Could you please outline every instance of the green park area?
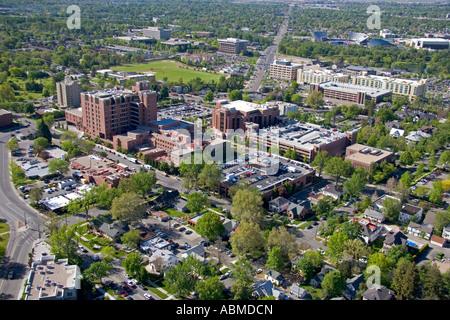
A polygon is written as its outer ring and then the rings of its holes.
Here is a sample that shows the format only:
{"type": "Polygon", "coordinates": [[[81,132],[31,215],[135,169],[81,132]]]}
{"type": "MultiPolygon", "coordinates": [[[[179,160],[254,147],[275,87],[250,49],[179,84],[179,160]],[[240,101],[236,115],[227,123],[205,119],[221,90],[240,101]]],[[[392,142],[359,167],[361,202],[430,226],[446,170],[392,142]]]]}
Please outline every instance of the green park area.
{"type": "Polygon", "coordinates": [[[205,82],[209,82],[213,80],[217,81],[221,75],[217,74],[200,71],[189,69],[182,68],[180,63],[167,60],[162,61],[158,61],[146,63],[134,64],[129,65],[117,66],[110,68],[114,71],[136,72],[145,73],[154,73],[157,80],[162,80],[167,77],[168,82],[177,82],[181,78],[186,83],[193,79],[199,77],[205,82]]]}

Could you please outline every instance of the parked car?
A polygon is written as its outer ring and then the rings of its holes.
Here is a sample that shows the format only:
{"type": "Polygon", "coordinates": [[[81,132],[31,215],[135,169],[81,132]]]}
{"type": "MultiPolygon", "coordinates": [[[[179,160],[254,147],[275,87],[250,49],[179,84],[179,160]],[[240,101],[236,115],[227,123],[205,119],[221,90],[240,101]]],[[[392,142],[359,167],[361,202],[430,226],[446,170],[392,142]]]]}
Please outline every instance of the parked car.
{"type": "Polygon", "coordinates": [[[182,227],[178,229],[178,231],[183,232],[187,229],[184,227],[182,227]]]}
{"type": "Polygon", "coordinates": [[[154,300],[154,299],[150,294],[146,293],[144,293],[144,295],[145,299],[150,300],[154,300]]]}
{"type": "Polygon", "coordinates": [[[192,231],[188,229],[188,230],[185,231],[186,236],[187,235],[192,234],[192,231]]]}

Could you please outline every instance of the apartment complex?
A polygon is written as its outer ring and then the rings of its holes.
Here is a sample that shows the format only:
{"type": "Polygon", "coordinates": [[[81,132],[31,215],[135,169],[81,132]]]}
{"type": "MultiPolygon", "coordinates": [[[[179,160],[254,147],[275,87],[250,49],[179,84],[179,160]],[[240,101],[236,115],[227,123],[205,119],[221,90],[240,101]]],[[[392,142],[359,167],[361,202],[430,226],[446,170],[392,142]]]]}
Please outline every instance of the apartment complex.
{"type": "Polygon", "coordinates": [[[285,60],[276,60],[271,64],[270,69],[270,77],[271,79],[282,80],[292,81],[297,79],[297,76],[298,70],[302,68],[302,65],[298,64],[293,64],[292,62],[285,60]]]}
{"type": "Polygon", "coordinates": [[[391,162],[395,156],[392,152],[384,150],[373,148],[360,144],[354,144],[346,148],[346,155],[345,160],[349,160],[354,168],[361,167],[369,171],[372,164],[376,163],[380,164],[385,161],[386,162],[391,162]]]}
{"type": "Polygon", "coordinates": [[[81,84],[77,81],[64,81],[56,83],[57,99],[59,106],[65,108],[74,107],[79,108],[81,102],[80,95],[82,88],[81,84]]]}
{"type": "Polygon", "coordinates": [[[392,96],[392,91],[385,89],[374,88],[357,85],[348,84],[348,83],[333,82],[329,82],[325,82],[318,84],[311,84],[310,91],[318,91],[322,92],[325,98],[340,100],[360,105],[364,105],[366,100],[369,101],[375,101],[375,103],[383,102],[384,98],[388,98],[392,96]]]}
{"type": "Polygon", "coordinates": [[[152,37],[156,39],[162,39],[167,40],[171,38],[171,29],[166,29],[159,27],[149,27],[145,29],[142,29],[142,33],[144,37],[152,37]]]}
{"type": "Polygon", "coordinates": [[[247,51],[247,45],[250,41],[233,38],[228,38],[226,39],[217,39],[217,40],[219,44],[219,49],[218,51],[222,53],[234,54],[238,54],[243,53],[244,55],[247,51]]]}
{"type": "Polygon", "coordinates": [[[418,80],[412,80],[380,76],[370,75],[356,75],[351,78],[351,82],[355,85],[386,90],[390,90],[394,94],[402,95],[407,96],[411,99],[418,97],[423,97],[426,92],[426,79],[418,80]]]}
{"type": "Polygon", "coordinates": [[[277,123],[280,112],[277,106],[261,105],[241,100],[233,101],[229,103],[222,103],[218,102],[212,114],[212,127],[218,132],[226,134],[227,130],[246,129],[246,122],[258,124],[260,128],[274,125],[277,123]]]}
{"type": "Polygon", "coordinates": [[[157,96],[156,92],[150,90],[150,81],[141,81],[132,87],[132,91],[111,89],[89,92],[81,94],[81,119],[79,116],[79,111],[73,112],[66,112],[67,116],[67,122],[78,126],[81,121],[81,130],[91,137],[97,137],[112,141],[114,135],[118,135],[143,125],[148,126],[150,122],[157,119],[157,96]]]}
{"type": "Polygon", "coordinates": [[[299,69],[297,72],[297,82],[301,84],[309,84],[313,83],[318,84],[324,82],[330,82],[328,81],[337,82],[348,83],[350,80],[350,76],[342,73],[337,73],[331,70],[323,69],[299,69]]]}
{"type": "Polygon", "coordinates": [[[344,132],[333,129],[333,130],[309,123],[291,121],[286,123],[262,129],[250,136],[251,140],[254,139],[262,145],[267,147],[267,149],[277,147],[279,148],[279,154],[284,154],[288,149],[295,150],[300,160],[306,158],[307,162],[313,161],[316,154],[321,151],[327,151],[330,156],[345,155],[346,147],[356,142],[357,130],[344,132]]]}

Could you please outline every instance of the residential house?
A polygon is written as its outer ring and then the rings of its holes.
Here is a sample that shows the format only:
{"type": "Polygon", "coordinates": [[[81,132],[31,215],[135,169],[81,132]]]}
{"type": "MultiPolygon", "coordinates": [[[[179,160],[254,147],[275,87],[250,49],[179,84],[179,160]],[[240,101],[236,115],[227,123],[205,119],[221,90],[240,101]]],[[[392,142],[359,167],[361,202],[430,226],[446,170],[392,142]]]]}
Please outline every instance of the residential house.
{"type": "Polygon", "coordinates": [[[283,300],[285,296],[285,293],[281,290],[277,289],[271,281],[260,281],[252,285],[252,296],[258,299],[266,297],[271,296],[275,297],[278,300],[283,300]]]}
{"type": "Polygon", "coordinates": [[[153,252],[148,261],[148,265],[151,271],[153,272],[162,273],[160,272],[165,272],[175,265],[180,261],[174,253],[168,250],[162,250],[158,249],[153,252]]]}
{"type": "Polygon", "coordinates": [[[187,201],[183,199],[179,198],[174,204],[174,209],[181,212],[185,212],[188,211],[187,205],[187,201]]]}
{"type": "Polygon", "coordinates": [[[384,243],[383,244],[382,253],[385,254],[388,250],[394,246],[398,245],[402,245],[406,247],[408,238],[401,232],[400,231],[394,232],[393,233],[392,231],[385,235],[384,243]]]}
{"type": "Polygon", "coordinates": [[[238,227],[239,223],[239,221],[232,219],[224,218],[222,222],[223,225],[225,229],[224,237],[226,235],[228,235],[233,232],[238,227]]]}
{"type": "Polygon", "coordinates": [[[294,283],[290,288],[290,294],[297,297],[301,299],[305,299],[309,297],[310,297],[308,292],[298,284],[296,283],[294,283]]]}
{"type": "Polygon", "coordinates": [[[175,189],[165,189],[161,195],[160,195],[155,199],[153,201],[154,204],[161,209],[167,208],[169,207],[173,207],[173,205],[180,197],[179,191],[175,189]]]}
{"type": "Polygon", "coordinates": [[[314,276],[310,281],[310,285],[311,285],[317,288],[321,287],[321,284],[326,274],[331,271],[335,271],[336,269],[330,266],[326,265],[324,265],[319,273],[314,276]]]}
{"type": "Polygon", "coordinates": [[[268,269],[265,271],[264,280],[266,280],[270,281],[274,284],[278,286],[280,286],[283,284],[285,279],[284,278],[278,271],[270,269],[268,269]]]}
{"type": "Polygon", "coordinates": [[[405,131],[401,129],[393,128],[391,128],[390,133],[389,133],[391,137],[397,138],[401,136],[404,136],[405,131]]]}
{"type": "Polygon", "coordinates": [[[380,235],[383,229],[382,225],[374,224],[366,220],[362,219],[358,222],[360,223],[362,227],[362,231],[361,235],[364,240],[367,244],[369,244],[376,240],[380,235]]]}
{"type": "Polygon", "coordinates": [[[170,218],[170,217],[166,212],[162,211],[156,211],[151,214],[159,220],[159,221],[164,222],[169,220],[170,218]]]}
{"type": "Polygon", "coordinates": [[[380,212],[383,212],[384,205],[384,201],[389,198],[397,200],[400,204],[401,200],[397,198],[389,195],[387,194],[383,194],[383,195],[373,202],[373,209],[380,212]]]}
{"type": "Polygon", "coordinates": [[[369,208],[367,208],[363,214],[363,217],[370,220],[371,221],[375,221],[378,223],[383,223],[381,222],[385,221],[385,217],[383,213],[369,208]]]}
{"type": "Polygon", "coordinates": [[[360,275],[357,275],[352,278],[346,280],[345,289],[344,294],[343,292],[344,297],[348,300],[354,300],[359,289],[360,284],[364,282],[364,275],[362,274],[358,274],[360,275]]]}
{"type": "Polygon", "coordinates": [[[363,300],[393,300],[395,296],[395,292],[389,289],[384,286],[378,285],[373,285],[372,287],[367,290],[362,294],[363,300]]]}
{"type": "Polygon", "coordinates": [[[201,262],[206,262],[206,253],[203,246],[201,245],[197,245],[187,250],[182,254],[182,258],[185,259],[189,256],[192,256],[198,260],[203,261],[201,262]]]}
{"type": "Polygon", "coordinates": [[[447,241],[445,238],[434,235],[433,235],[430,240],[431,244],[441,247],[444,247],[446,245],[446,241],[447,241]]]}
{"type": "Polygon", "coordinates": [[[411,131],[405,138],[405,139],[407,143],[412,142],[418,142],[425,138],[430,138],[431,136],[431,134],[429,134],[419,130],[420,131],[411,131]]]}
{"type": "Polygon", "coordinates": [[[343,194],[343,192],[338,190],[334,184],[327,186],[326,187],[322,189],[322,193],[326,196],[329,196],[333,198],[334,200],[338,200],[343,194]]]}
{"type": "Polygon", "coordinates": [[[312,213],[311,204],[310,200],[306,200],[298,204],[294,203],[290,204],[287,209],[287,215],[292,219],[302,219],[306,217],[312,213]]]}
{"type": "Polygon", "coordinates": [[[417,122],[421,120],[434,121],[432,120],[436,119],[436,114],[428,112],[424,112],[420,111],[413,117],[413,122],[417,122]]]}
{"type": "Polygon", "coordinates": [[[113,241],[118,242],[123,234],[124,234],[130,230],[128,224],[122,221],[118,221],[120,222],[110,223],[104,223],[100,226],[99,231],[105,236],[113,241]]]}
{"type": "Polygon", "coordinates": [[[422,218],[423,208],[409,204],[405,204],[401,210],[399,216],[398,220],[403,223],[405,224],[409,222],[411,218],[415,217],[415,221],[420,221],[422,218]]]}
{"type": "Polygon", "coordinates": [[[450,224],[447,225],[443,228],[442,237],[447,240],[450,240],[450,224]]]}
{"type": "Polygon", "coordinates": [[[285,198],[280,196],[275,199],[271,200],[269,203],[269,210],[272,212],[278,213],[278,214],[287,210],[290,204],[290,201],[285,198]]]}
{"type": "Polygon", "coordinates": [[[409,234],[423,238],[427,240],[430,240],[431,236],[432,236],[433,228],[428,227],[424,225],[419,224],[414,222],[410,222],[407,229],[409,234]]]}

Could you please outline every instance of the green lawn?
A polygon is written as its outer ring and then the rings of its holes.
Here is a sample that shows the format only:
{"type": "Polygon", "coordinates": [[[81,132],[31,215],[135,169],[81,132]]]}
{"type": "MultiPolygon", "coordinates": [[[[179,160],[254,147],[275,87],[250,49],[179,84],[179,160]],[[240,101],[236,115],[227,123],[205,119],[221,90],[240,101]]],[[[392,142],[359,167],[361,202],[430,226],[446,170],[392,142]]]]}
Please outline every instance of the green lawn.
{"type": "Polygon", "coordinates": [[[166,299],[168,296],[157,288],[156,288],[152,286],[148,286],[147,288],[152,292],[156,294],[157,295],[162,299],[166,299]]]}
{"type": "Polygon", "coordinates": [[[1,220],[0,221],[0,234],[7,232],[10,230],[9,225],[5,222],[1,220]]]}
{"type": "Polygon", "coordinates": [[[4,235],[0,235],[0,260],[3,259],[4,256],[6,252],[6,248],[9,238],[9,234],[2,234],[4,235]]]}
{"type": "Polygon", "coordinates": [[[217,74],[194,70],[181,68],[179,63],[171,61],[158,61],[146,63],[111,67],[111,69],[115,71],[136,72],[147,72],[154,73],[157,80],[163,80],[166,76],[168,79],[168,81],[178,81],[181,77],[185,83],[198,77],[202,79],[205,82],[209,82],[213,80],[217,81],[221,75],[217,74]]]}

